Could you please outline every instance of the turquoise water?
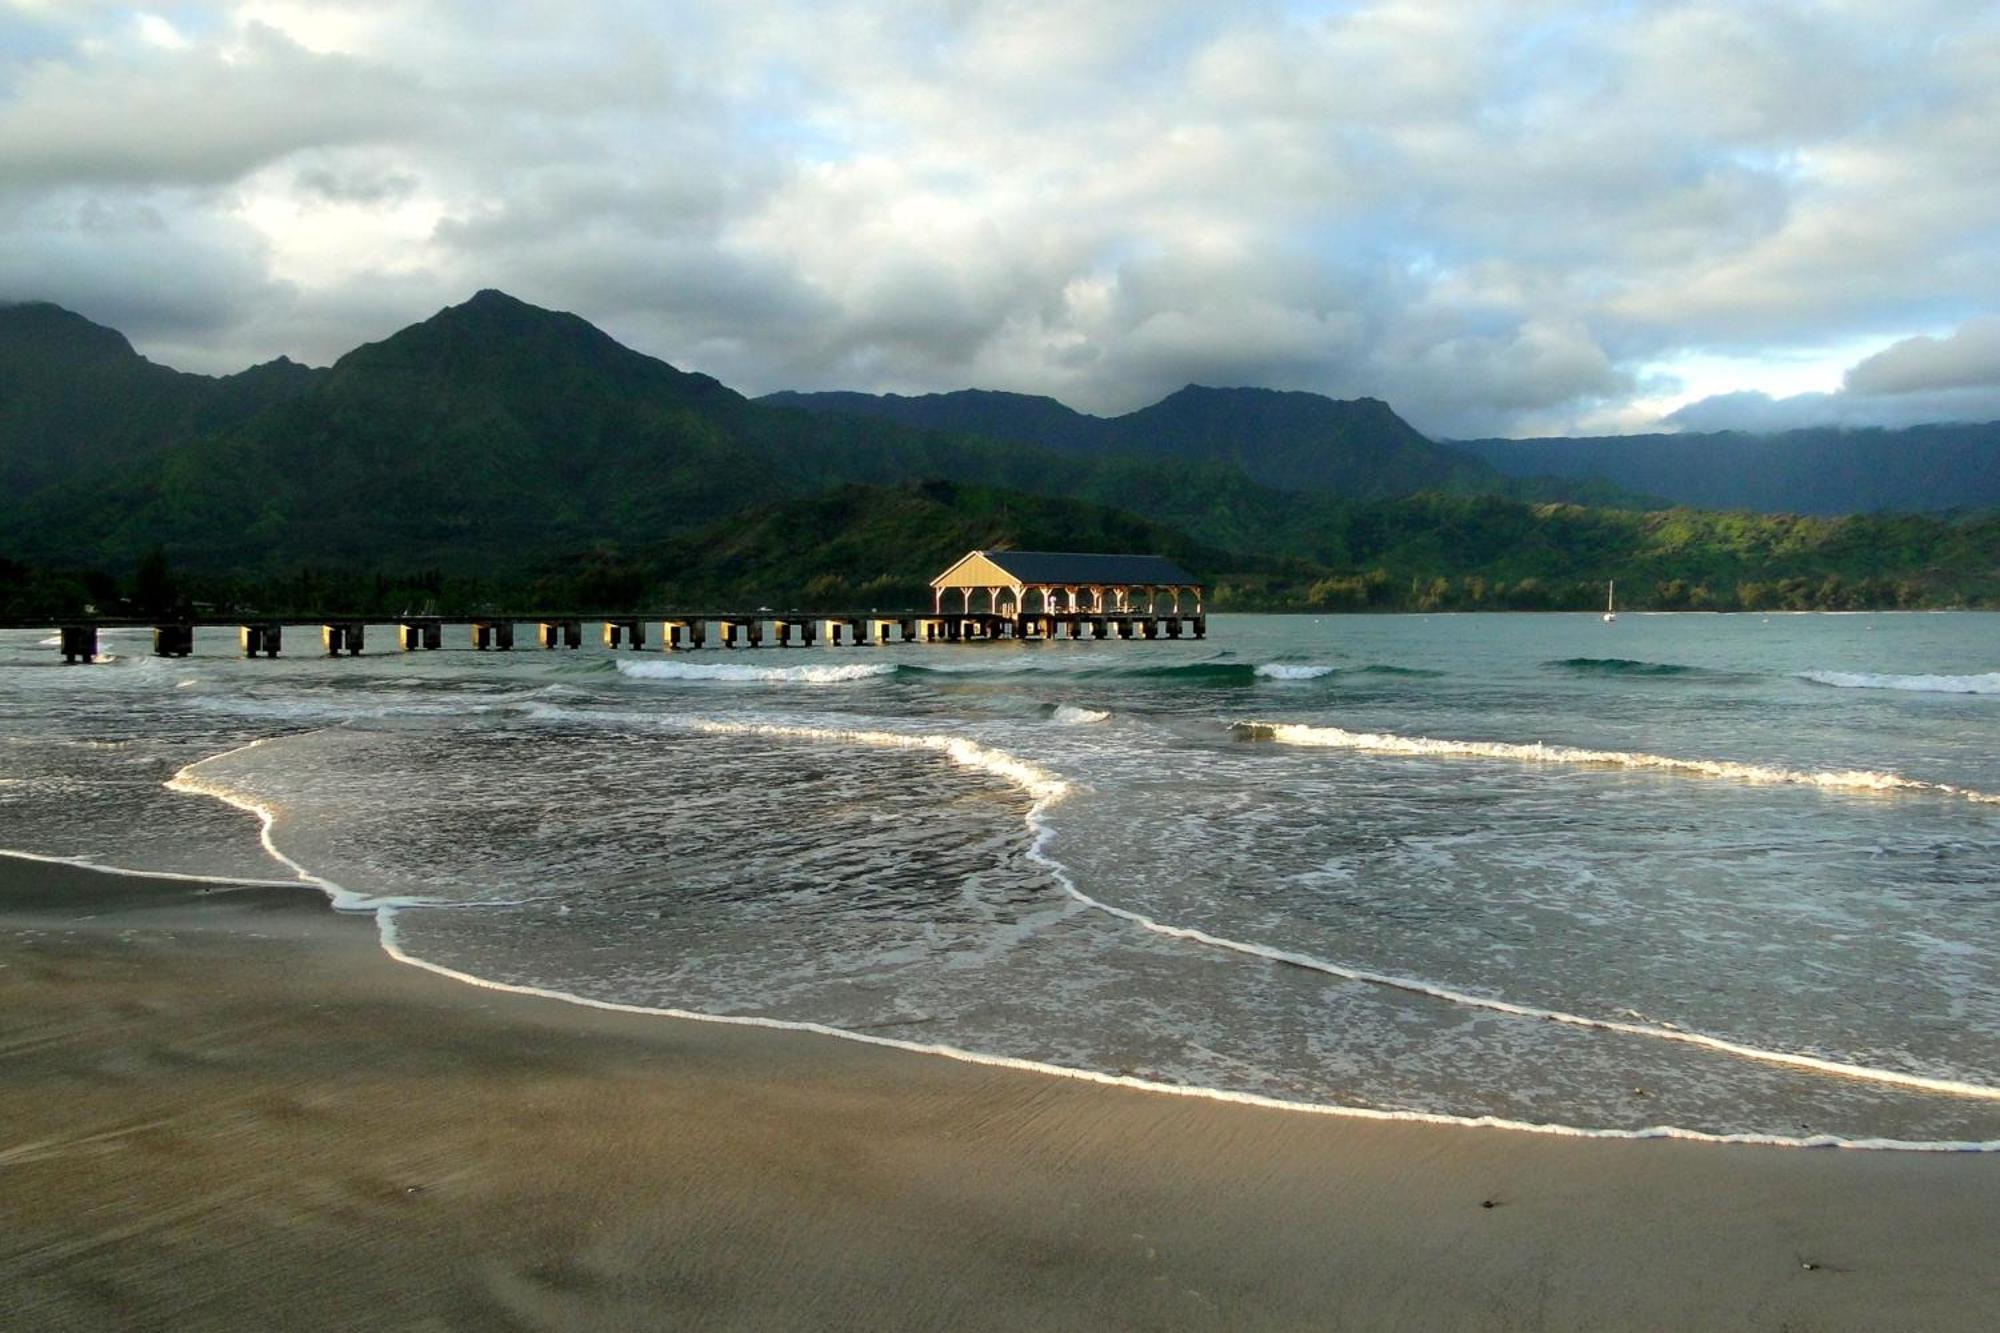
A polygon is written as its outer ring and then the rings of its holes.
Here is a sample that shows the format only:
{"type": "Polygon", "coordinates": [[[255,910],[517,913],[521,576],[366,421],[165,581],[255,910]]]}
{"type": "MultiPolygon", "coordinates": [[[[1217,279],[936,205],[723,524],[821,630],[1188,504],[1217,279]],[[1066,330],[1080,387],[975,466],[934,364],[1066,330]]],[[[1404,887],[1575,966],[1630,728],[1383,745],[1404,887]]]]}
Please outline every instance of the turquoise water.
{"type": "Polygon", "coordinates": [[[36,634],[0,635],[0,842],[24,852],[176,873],[313,881],[380,915],[395,949],[463,976],[610,1003],[821,1026],[885,1040],[1299,1105],[1573,1128],[1926,1144],[2000,1141],[2000,619],[1979,615],[1626,616],[1609,626],[1594,616],[1216,617],[1207,643],[1055,643],[665,654],[530,651],[241,662],[217,633],[180,662],[145,657],[143,636],[107,639],[110,663],[64,669],[36,634]]]}

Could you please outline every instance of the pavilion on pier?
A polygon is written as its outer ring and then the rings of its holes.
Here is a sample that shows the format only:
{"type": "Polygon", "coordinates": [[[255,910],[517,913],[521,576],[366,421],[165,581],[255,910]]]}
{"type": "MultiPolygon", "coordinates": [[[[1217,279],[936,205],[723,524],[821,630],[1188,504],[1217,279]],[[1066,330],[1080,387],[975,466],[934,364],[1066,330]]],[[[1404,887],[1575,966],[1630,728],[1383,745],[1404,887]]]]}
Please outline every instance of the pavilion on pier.
{"type": "Polygon", "coordinates": [[[967,553],[932,581],[935,614],[984,614],[1013,617],[1033,615],[1202,616],[1204,587],[1173,561],[1158,555],[1037,552],[1006,550],[977,550],[967,553]]]}

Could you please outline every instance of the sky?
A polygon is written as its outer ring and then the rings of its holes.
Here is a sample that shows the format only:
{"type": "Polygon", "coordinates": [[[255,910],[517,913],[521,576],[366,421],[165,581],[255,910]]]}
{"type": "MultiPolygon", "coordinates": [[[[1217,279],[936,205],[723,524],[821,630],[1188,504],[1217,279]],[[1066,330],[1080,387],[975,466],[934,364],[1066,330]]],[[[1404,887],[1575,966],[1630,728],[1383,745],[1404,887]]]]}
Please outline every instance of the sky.
{"type": "Polygon", "coordinates": [[[0,300],[49,299],[125,332],[148,357],[185,370],[223,374],[283,354],[317,365],[489,287],[587,318],[630,346],[755,394],[782,388],[922,392],[978,387],[1047,394],[1088,412],[1128,412],[1190,382],[1380,397],[1433,436],[1533,435],[2000,419],[2000,6],[1980,0],[1554,0],[1328,3],[645,0],[244,0],[135,6],[87,0],[0,0],[0,300]]]}

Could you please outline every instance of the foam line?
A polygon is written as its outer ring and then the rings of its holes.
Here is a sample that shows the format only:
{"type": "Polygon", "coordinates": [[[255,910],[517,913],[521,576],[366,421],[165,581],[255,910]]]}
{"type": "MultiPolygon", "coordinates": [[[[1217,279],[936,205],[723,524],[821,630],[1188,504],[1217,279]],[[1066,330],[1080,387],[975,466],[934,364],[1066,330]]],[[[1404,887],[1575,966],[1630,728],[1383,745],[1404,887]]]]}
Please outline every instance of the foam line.
{"type": "MultiPolygon", "coordinates": [[[[455,981],[493,991],[565,1002],[599,1010],[724,1025],[806,1033],[983,1066],[1166,1095],[1269,1109],[1359,1120],[1499,1129],[1558,1137],[1619,1140],[1669,1139],[1718,1144],[1901,1151],[1987,1153],[2000,1152],[2000,1140],[1912,1141],[1879,1138],[1849,1139],[1831,1135],[1797,1136],[1750,1133],[1721,1134],[1662,1125],[1630,1130],[1599,1129],[1488,1116],[1466,1116],[1435,1112],[1400,1111],[1288,1100],[1249,1092],[1172,1083],[843,1029],[813,1022],[740,1015],[719,1015],[664,1006],[650,1006],[592,998],[549,988],[501,982],[452,969],[405,952],[397,941],[393,916],[384,917],[382,947],[394,960],[455,981]]],[[[833,733],[827,738],[858,739],[871,733],[833,733]]]]}
{"type": "MultiPolygon", "coordinates": [[[[199,767],[266,743],[264,738],[186,766],[166,785],[174,791],[211,797],[257,816],[266,853],[293,870],[300,883],[321,889],[337,910],[373,910],[381,948],[395,961],[471,986],[611,1011],[814,1034],[989,1067],[1023,1071],[1101,1085],[1278,1110],[1363,1120],[1492,1128],[1563,1137],[1624,1140],[1673,1139],[1705,1143],[1937,1152],[2000,1152],[2000,1140],[1916,1141],[1745,1133],[1722,1134],[1662,1125],[1633,1130],[1599,1129],[1551,1123],[1303,1102],[1235,1090],[1176,1084],[843,1029],[808,1021],[716,1014],[603,1000],[551,989],[502,982],[453,969],[410,954],[400,946],[397,908],[447,906],[416,900],[383,900],[354,893],[283,855],[271,840],[275,814],[270,808],[193,774],[199,767]]],[[[1025,818],[1034,836],[1029,851],[1079,903],[1162,934],[1479,1007],[1610,1031],[1689,1042],[1736,1054],[1871,1080],[1978,1097],[2000,1098],[2000,1090],[1759,1050],[1688,1032],[1562,1014],[1449,991],[1159,923],[1141,914],[1106,904],[1079,891],[1064,866],[1044,850],[1053,833],[1042,816],[1071,790],[1066,781],[1026,761],[959,736],[702,721],[694,729],[713,734],[759,735],[929,751],[1015,784],[1033,799],[1025,818]]]]}
{"type": "Polygon", "coordinates": [[[1809,670],[1798,674],[1800,678],[1819,684],[1837,687],[1936,693],[1989,695],[2000,694],[2000,671],[1972,675],[1894,674],[1809,670]]]}
{"type": "Polygon", "coordinates": [[[620,660],[615,665],[619,673],[629,678],[657,680],[819,684],[844,683],[891,675],[899,669],[894,663],[858,663],[772,667],[733,663],[631,662],[620,660]]]}
{"type": "Polygon", "coordinates": [[[0,848],[0,856],[39,863],[72,867],[102,874],[139,878],[224,885],[234,887],[297,887],[297,881],[214,875],[139,869],[106,864],[79,856],[63,856],[35,853],[22,850],[0,848]]]}
{"type": "Polygon", "coordinates": [[[1415,979],[1364,970],[1299,953],[1218,936],[1196,928],[1171,925],[1133,910],[1106,903],[1079,890],[1063,865],[1045,851],[1053,834],[1042,815],[1070,791],[1065,781],[1025,761],[959,737],[704,722],[700,729],[716,732],[771,735],[934,750],[946,754],[956,762],[1013,781],[1034,799],[1026,818],[1034,835],[1029,854],[1050,870],[1066,892],[1085,905],[1158,934],[1474,1008],[1620,1034],[1679,1042],[1750,1060],[1794,1067],[1821,1073],[1975,1099],[2000,1100],[2000,1087],[1882,1069],[1803,1054],[1767,1049],[1683,1029],[1580,1015],[1477,995],[1415,979]]]}
{"type": "Polygon", "coordinates": [[[1349,749],[1361,752],[1429,757],[1485,757],[1533,763],[1621,768],[1766,785],[1799,785],[1831,790],[1923,793],[1958,798],[1978,804],[2000,804],[2000,796],[1939,782],[1922,781],[1892,773],[1862,770],[1806,771],[1725,760],[1691,759],[1637,752],[1598,750],[1537,742],[1517,743],[1407,737],[1389,733],[1360,733],[1332,727],[1253,721],[1234,724],[1239,736],[1305,747],[1349,749]]]}
{"type": "Polygon", "coordinates": [[[439,905],[420,898],[387,899],[359,893],[314,873],[279,850],[272,837],[277,813],[269,807],[220,784],[198,776],[196,771],[206,765],[259,747],[276,738],[266,737],[186,765],[165,783],[166,789],[180,793],[205,796],[251,814],[259,820],[259,841],[268,855],[294,872],[297,882],[312,886],[325,893],[334,909],[353,912],[372,911],[377,913],[379,922],[384,911],[401,906],[424,906],[439,905]]]}

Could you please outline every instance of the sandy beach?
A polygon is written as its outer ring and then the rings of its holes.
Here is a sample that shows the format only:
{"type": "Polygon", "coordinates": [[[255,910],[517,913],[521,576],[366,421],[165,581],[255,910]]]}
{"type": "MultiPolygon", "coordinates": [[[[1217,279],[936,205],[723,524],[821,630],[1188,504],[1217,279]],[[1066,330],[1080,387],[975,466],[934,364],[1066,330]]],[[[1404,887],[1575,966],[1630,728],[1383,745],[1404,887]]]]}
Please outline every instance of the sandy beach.
{"type": "Polygon", "coordinates": [[[334,914],[315,893],[122,877],[0,857],[0,1326],[10,1329],[1293,1328],[1980,1329],[2000,1306],[2000,1158],[1603,1141],[1294,1114],[1084,1084],[797,1034],[625,1015],[470,987],[395,962],[380,952],[372,919],[334,914]]]}

